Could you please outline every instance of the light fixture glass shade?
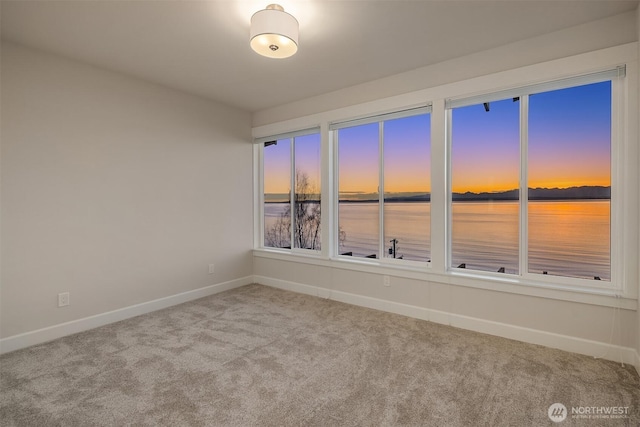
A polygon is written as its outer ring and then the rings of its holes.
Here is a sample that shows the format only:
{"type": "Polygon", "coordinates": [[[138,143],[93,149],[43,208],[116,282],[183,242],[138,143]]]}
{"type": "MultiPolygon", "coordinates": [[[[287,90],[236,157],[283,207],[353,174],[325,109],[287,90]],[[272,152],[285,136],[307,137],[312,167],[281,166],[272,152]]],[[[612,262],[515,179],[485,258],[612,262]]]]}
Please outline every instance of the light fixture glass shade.
{"type": "Polygon", "coordinates": [[[272,58],[286,58],[296,54],[298,47],[298,43],[299,25],[297,20],[291,15],[285,12],[283,8],[276,4],[270,4],[266,9],[256,12],[251,19],[250,42],[251,48],[256,52],[261,55],[272,58]]]}

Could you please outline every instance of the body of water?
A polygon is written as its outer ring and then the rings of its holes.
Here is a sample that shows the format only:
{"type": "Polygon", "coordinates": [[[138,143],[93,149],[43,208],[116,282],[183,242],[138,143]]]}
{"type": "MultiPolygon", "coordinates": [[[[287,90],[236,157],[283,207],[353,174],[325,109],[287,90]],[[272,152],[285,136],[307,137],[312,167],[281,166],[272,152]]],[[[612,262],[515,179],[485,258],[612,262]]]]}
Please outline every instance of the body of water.
{"type": "MultiPolygon", "coordinates": [[[[529,272],[583,278],[610,280],[610,200],[570,200],[566,201],[529,201],[529,272]]],[[[512,201],[484,202],[454,202],[452,206],[452,266],[465,264],[467,269],[497,272],[502,267],[506,273],[518,274],[519,229],[518,225],[519,203],[512,201]]],[[[430,203],[385,203],[385,229],[383,257],[393,257],[389,252],[392,238],[397,240],[395,257],[411,260],[430,261],[430,203]]],[[[339,226],[346,236],[340,247],[340,253],[351,253],[357,257],[379,256],[379,203],[339,203],[339,226]]],[[[265,227],[272,225],[286,204],[269,203],[265,205],[265,227]]]]}

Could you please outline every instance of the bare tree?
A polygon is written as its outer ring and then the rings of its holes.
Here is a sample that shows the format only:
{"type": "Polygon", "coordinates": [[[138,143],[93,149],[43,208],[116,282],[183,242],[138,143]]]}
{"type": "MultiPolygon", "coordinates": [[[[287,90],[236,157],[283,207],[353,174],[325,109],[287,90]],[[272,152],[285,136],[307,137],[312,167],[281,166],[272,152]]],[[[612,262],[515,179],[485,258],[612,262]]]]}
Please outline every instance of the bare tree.
{"type": "Polygon", "coordinates": [[[320,249],[320,228],[321,224],[320,201],[320,195],[316,193],[317,189],[311,183],[307,173],[301,171],[296,169],[294,203],[294,227],[293,234],[295,247],[307,249],[320,249]]]}
{"type": "Polygon", "coordinates": [[[291,248],[290,233],[290,205],[287,203],[286,211],[281,213],[274,224],[269,228],[264,231],[265,246],[279,248],[291,248]]]}
{"type": "MultiPolygon", "coordinates": [[[[293,243],[296,248],[317,250],[321,248],[321,203],[321,196],[311,181],[307,173],[296,169],[293,220],[293,243]]],[[[291,204],[287,204],[285,209],[270,228],[265,231],[265,244],[272,247],[291,248],[291,204]]],[[[339,241],[343,242],[346,236],[344,232],[340,230],[339,235],[339,241]]]]}

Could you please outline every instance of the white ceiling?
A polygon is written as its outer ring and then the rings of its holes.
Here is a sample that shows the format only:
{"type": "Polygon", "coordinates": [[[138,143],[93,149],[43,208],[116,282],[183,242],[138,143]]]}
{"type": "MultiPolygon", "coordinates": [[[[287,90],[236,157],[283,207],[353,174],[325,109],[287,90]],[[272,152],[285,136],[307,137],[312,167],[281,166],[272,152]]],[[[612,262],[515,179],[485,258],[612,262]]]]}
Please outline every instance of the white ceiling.
{"type": "Polygon", "coordinates": [[[561,29],[636,9],[639,1],[593,0],[545,1],[508,0],[490,1],[477,0],[383,1],[281,0],[284,9],[298,18],[300,25],[299,51],[294,57],[281,60],[268,59],[253,53],[248,44],[249,23],[252,13],[265,7],[271,0],[155,1],[1,1],[1,33],[3,39],[48,51],[206,97],[249,111],[256,111],[365,82],[561,29]]]}

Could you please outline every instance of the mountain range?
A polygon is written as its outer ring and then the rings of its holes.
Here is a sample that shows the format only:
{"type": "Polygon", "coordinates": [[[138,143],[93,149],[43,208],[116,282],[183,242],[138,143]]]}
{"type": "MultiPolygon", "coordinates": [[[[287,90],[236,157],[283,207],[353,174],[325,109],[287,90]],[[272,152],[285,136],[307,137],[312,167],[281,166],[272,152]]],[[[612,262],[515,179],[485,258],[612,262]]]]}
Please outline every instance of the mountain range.
{"type": "MultiPolygon", "coordinates": [[[[529,188],[529,200],[555,200],[578,199],[610,199],[611,195],[611,188],[608,186],[579,186],[581,187],[559,188],[529,188]]],[[[475,193],[471,192],[459,193],[454,192],[452,195],[452,201],[488,201],[493,200],[497,201],[514,200],[518,200],[518,190],[515,189],[502,192],[487,192],[475,193]]],[[[386,197],[385,202],[405,202],[430,201],[430,193],[411,196],[386,197]]]]}

